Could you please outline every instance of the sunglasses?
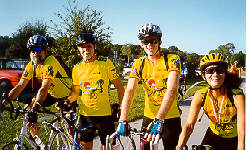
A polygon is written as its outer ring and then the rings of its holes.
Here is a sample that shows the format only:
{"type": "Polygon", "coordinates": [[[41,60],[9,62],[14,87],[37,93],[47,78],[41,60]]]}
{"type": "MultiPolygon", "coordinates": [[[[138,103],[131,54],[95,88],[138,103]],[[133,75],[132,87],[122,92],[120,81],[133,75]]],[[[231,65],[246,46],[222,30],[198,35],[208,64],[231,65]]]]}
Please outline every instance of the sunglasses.
{"type": "Polygon", "coordinates": [[[225,69],[224,68],[215,67],[211,68],[205,69],[204,73],[205,71],[205,74],[214,74],[216,71],[217,74],[221,74],[225,73],[225,69]]]}
{"type": "Polygon", "coordinates": [[[38,52],[36,53],[41,53],[41,50],[43,49],[39,48],[35,48],[31,49],[32,52],[33,53],[38,52]]]}
{"type": "Polygon", "coordinates": [[[158,42],[158,40],[156,39],[148,39],[150,40],[145,40],[141,41],[144,45],[148,45],[149,43],[152,44],[157,44],[158,42]]]}

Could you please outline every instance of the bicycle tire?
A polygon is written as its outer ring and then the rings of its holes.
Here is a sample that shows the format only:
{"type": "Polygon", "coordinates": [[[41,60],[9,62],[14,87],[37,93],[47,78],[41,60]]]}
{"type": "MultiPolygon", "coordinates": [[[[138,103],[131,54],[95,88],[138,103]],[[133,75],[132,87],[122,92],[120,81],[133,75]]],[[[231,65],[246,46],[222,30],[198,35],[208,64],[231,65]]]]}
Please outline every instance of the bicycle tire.
{"type": "Polygon", "coordinates": [[[50,150],[63,150],[72,149],[72,145],[73,145],[68,138],[69,137],[67,137],[61,133],[55,133],[51,140],[50,141],[47,149],[50,150]]]}
{"type": "MultiPolygon", "coordinates": [[[[7,144],[2,147],[2,150],[16,150],[20,149],[16,147],[19,143],[19,141],[13,141],[7,144]]],[[[29,150],[28,146],[24,144],[23,145],[23,150],[29,150]]]]}
{"type": "Polygon", "coordinates": [[[118,140],[116,140],[116,145],[120,145],[120,146],[122,149],[121,145],[122,144],[123,145],[123,149],[126,150],[136,150],[137,149],[135,143],[134,139],[130,136],[120,136],[120,141],[118,140]],[[121,140],[121,144],[120,143],[121,140]]]}

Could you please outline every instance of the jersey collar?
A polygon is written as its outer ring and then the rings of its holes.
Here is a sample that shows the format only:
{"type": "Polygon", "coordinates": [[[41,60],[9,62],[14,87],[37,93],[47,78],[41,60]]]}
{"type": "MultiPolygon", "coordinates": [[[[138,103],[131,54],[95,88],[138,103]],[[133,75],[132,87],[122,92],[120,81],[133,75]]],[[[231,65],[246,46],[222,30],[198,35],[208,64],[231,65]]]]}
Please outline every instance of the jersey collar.
{"type": "Polygon", "coordinates": [[[87,63],[95,61],[97,58],[97,56],[95,54],[93,57],[88,60],[83,60],[84,63],[87,63]]]}

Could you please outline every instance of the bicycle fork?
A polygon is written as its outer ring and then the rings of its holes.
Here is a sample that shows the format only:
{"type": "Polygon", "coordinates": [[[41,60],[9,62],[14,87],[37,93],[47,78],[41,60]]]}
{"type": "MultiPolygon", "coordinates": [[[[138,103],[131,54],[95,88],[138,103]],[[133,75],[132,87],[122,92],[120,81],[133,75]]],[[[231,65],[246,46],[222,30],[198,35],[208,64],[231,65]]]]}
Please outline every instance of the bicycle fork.
{"type": "Polygon", "coordinates": [[[81,150],[80,145],[78,138],[78,132],[79,131],[75,130],[74,137],[73,150],[81,150]]]}

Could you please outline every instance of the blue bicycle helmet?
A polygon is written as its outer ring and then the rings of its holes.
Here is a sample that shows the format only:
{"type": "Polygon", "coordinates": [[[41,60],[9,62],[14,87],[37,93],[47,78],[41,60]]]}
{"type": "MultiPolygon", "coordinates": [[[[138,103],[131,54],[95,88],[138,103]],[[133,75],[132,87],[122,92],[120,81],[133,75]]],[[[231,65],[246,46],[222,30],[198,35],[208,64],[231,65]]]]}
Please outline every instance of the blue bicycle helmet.
{"type": "Polygon", "coordinates": [[[46,48],[48,46],[48,42],[46,38],[40,35],[32,35],[34,36],[30,37],[27,43],[27,48],[30,49],[35,47],[46,48]]]}
{"type": "Polygon", "coordinates": [[[92,33],[82,33],[78,35],[76,39],[76,44],[77,46],[82,44],[89,43],[95,44],[96,43],[96,39],[92,33]]]}

